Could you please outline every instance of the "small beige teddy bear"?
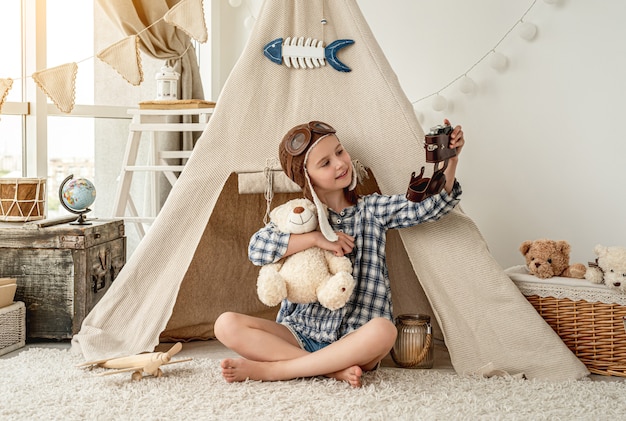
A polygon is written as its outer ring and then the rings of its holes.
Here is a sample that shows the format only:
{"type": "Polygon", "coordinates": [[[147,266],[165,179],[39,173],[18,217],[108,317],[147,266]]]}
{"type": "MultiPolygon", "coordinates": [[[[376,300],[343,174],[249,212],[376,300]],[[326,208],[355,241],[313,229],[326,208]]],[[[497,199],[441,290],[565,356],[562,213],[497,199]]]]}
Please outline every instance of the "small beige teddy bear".
{"type": "MultiPolygon", "coordinates": [[[[262,302],[269,306],[276,306],[285,298],[294,303],[309,303],[317,301],[323,306],[331,310],[336,310],[344,306],[354,290],[356,282],[351,274],[352,270],[352,264],[349,258],[336,256],[331,252],[317,247],[313,247],[288,256],[274,263],[263,266],[260,270],[257,281],[257,295],[262,302]]],[[[314,231],[318,226],[315,203],[307,199],[295,199],[273,209],[270,215],[270,219],[278,228],[281,232],[299,234],[314,231]]]]}
{"type": "Polygon", "coordinates": [[[568,242],[561,240],[557,241],[548,239],[541,239],[533,241],[524,241],[521,245],[519,249],[522,254],[525,258],[527,267],[530,273],[539,278],[545,279],[553,277],[566,277],[582,279],[585,275],[586,267],[580,263],[570,265],[569,261],[570,251],[571,248],[568,242]]]}
{"type": "Polygon", "coordinates": [[[626,292],[626,247],[596,245],[594,251],[597,257],[595,262],[589,262],[589,267],[585,276],[586,279],[594,283],[599,284],[603,283],[612,289],[626,292]]]}

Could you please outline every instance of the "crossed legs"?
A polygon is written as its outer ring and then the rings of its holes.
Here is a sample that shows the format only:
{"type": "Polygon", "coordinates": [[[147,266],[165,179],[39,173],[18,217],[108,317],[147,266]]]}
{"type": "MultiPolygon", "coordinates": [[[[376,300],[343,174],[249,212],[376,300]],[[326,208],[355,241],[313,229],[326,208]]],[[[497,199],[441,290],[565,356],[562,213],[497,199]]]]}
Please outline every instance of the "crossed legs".
{"type": "Polygon", "coordinates": [[[373,319],[352,333],[318,351],[311,353],[301,349],[293,334],[284,326],[275,322],[241,314],[228,312],[219,316],[215,323],[215,335],[223,344],[243,357],[224,359],[221,363],[223,377],[228,382],[243,381],[247,379],[270,381],[287,380],[302,377],[325,376],[348,382],[354,387],[360,387],[362,372],[372,370],[393,346],[397,332],[395,325],[387,319],[379,318],[373,319]]]}

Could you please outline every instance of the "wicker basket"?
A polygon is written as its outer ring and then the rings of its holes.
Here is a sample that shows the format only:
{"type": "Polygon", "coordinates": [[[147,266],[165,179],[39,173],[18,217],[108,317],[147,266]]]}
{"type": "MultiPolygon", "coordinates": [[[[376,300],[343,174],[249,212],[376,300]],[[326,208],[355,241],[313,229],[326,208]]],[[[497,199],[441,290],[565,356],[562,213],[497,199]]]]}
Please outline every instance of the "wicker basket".
{"type": "Polygon", "coordinates": [[[26,329],[25,324],[25,304],[20,301],[12,303],[13,304],[0,309],[0,356],[25,346],[26,329]]]}
{"type": "Polygon", "coordinates": [[[574,301],[566,298],[542,297],[532,295],[526,297],[539,313],[561,338],[568,347],[587,367],[590,372],[596,374],[626,377],[626,332],[624,321],[626,314],[626,306],[596,302],[590,303],[584,300],[574,301]]]}
{"type": "Polygon", "coordinates": [[[626,377],[626,295],[609,289],[605,286],[593,284],[588,281],[568,278],[553,278],[542,280],[529,275],[521,267],[507,268],[507,273],[527,299],[560,337],[570,350],[583,362],[592,374],[626,377]]]}

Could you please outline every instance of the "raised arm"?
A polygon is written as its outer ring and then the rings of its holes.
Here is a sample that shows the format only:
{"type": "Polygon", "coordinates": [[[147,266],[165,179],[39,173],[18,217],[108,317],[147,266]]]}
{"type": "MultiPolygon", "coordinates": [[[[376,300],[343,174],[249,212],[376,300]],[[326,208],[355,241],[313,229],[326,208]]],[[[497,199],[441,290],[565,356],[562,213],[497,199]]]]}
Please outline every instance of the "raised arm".
{"type": "MultiPolygon", "coordinates": [[[[460,154],[462,149],[465,144],[464,134],[461,126],[457,124],[451,134],[450,139],[450,148],[456,148],[456,155],[449,159],[447,168],[444,172],[446,179],[446,183],[444,188],[449,195],[452,191],[456,175],[456,171],[460,154]]],[[[450,123],[446,118],[443,123],[450,124],[450,123]]]]}

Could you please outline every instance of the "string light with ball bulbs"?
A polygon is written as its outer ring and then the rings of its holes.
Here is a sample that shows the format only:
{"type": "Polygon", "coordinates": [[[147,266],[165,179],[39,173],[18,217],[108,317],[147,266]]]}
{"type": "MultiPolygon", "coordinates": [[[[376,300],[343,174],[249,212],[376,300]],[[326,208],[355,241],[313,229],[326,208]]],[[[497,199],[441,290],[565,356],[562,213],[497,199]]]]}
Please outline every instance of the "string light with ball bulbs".
{"type": "MultiPolygon", "coordinates": [[[[476,93],[477,89],[477,85],[469,74],[480,64],[487,59],[491,68],[498,73],[505,73],[509,65],[509,58],[497,49],[512,33],[517,27],[517,35],[522,39],[528,42],[532,41],[536,38],[538,31],[537,26],[533,23],[525,21],[526,16],[536,5],[538,0],[533,0],[531,4],[521,16],[498,41],[495,45],[465,71],[438,90],[419,99],[411,102],[416,113],[423,119],[425,115],[418,110],[418,105],[424,101],[432,98],[430,103],[432,110],[439,112],[443,112],[451,108],[452,102],[441,93],[457,82],[459,91],[465,95],[472,95],[476,93]]],[[[244,21],[244,25],[246,29],[251,29],[256,19],[250,8],[249,0],[229,0],[229,4],[235,8],[239,7],[243,5],[248,9],[249,15],[244,21]]],[[[554,5],[558,5],[561,0],[543,0],[545,4],[554,5]]]]}
{"type": "MultiPolygon", "coordinates": [[[[509,63],[508,57],[496,49],[503,43],[517,27],[517,33],[520,38],[528,42],[532,41],[536,38],[538,30],[537,26],[530,22],[524,20],[529,12],[536,6],[537,0],[533,0],[531,4],[521,16],[498,41],[498,42],[464,72],[436,91],[417,100],[412,102],[415,111],[423,120],[424,114],[419,109],[418,104],[428,99],[432,98],[430,104],[433,111],[440,112],[445,111],[451,107],[452,102],[441,93],[457,82],[459,91],[466,95],[471,95],[475,93],[477,89],[477,85],[469,75],[478,65],[487,59],[490,67],[498,73],[504,73],[508,67],[509,63]]],[[[555,5],[559,4],[560,0],[544,0],[545,4],[555,5]]]]}
{"type": "Polygon", "coordinates": [[[253,13],[252,12],[248,3],[248,1],[244,0],[229,0],[229,3],[231,7],[236,8],[240,7],[243,3],[248,10],[249,16],[244,19],[244,24],[243,22],[244,27],[248,30],[251,30],[256,20],[253,13]]]}

